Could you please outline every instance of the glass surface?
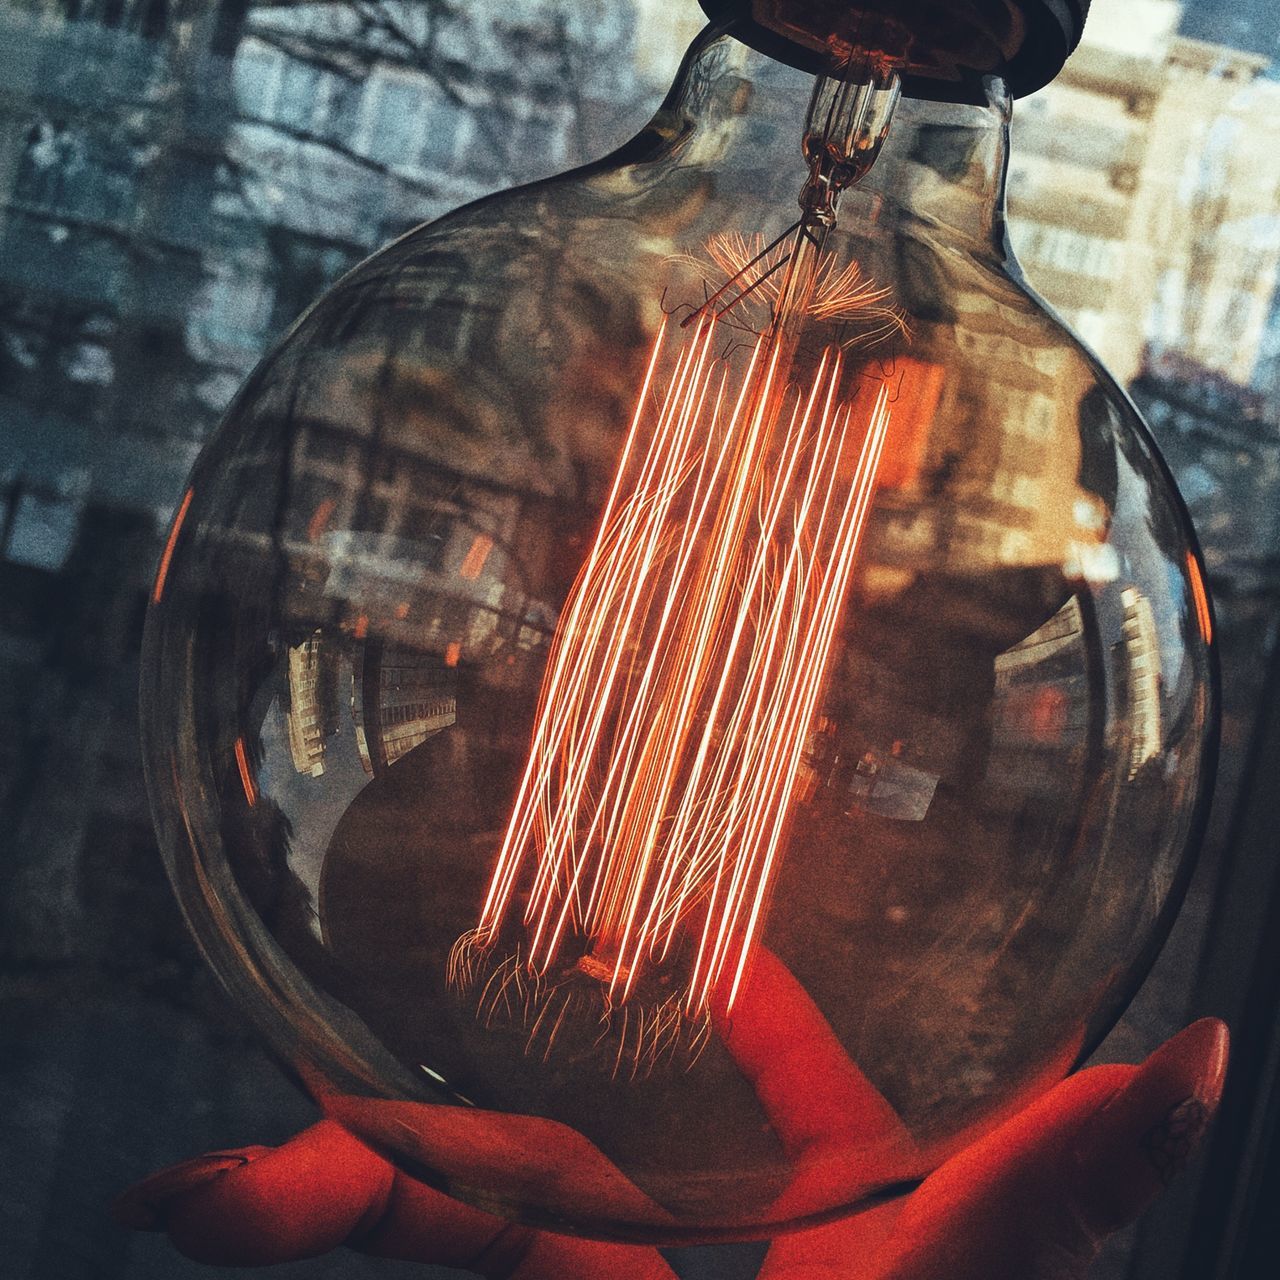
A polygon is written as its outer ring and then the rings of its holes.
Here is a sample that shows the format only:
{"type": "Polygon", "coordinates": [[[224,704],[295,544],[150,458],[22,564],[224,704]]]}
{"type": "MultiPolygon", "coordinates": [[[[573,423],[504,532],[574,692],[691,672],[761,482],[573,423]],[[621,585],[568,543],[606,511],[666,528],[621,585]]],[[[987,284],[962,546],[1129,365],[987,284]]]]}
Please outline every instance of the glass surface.
{"type": "Polygon", "coordinates": [[[1056,1080],[1105,1032],[1147,967],[1179,897],[1209,780],[1216,713],[1209,604],[1184,508],[1131,405],[1096,362],[1032,295],[1007,252],[1002,213],[1008,106],[996,81],[987,108],[901,102],[881,154],[817,247],[792,240],[751,261],[794,222],[808,170],[800,147],[812,79],[711,35],[696,44],[668,101],[642,135],[603,163],[473,204],[403,238],[344,277],[257,369],[197,465],[161,562],[148,626],[144,716],[149,779],[171,876],[206,957],[276,1051],[295,1067],[324,1109],[434,1184],[493,1211],[593,1235],[677,1241],[762,1234],[893,1195],[1056,1080]],[[786,294],[807,261],[804,296],[786,294]]]}

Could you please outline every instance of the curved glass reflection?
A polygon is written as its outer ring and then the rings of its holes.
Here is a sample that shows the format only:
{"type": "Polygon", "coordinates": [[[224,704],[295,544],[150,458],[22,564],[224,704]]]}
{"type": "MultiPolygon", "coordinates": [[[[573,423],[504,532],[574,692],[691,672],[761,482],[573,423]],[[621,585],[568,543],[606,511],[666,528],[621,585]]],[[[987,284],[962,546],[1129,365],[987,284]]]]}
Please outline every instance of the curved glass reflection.
{"type": "Polygon", "coordinates": [[[1208,780],[1215,719],[1210,613],[1189,523],[1156,453],[1123,393],[1029,292],[1004,246],[1002,191],[1008,108],[995,81],[987,108],[902,102],[871,173],[844,193],[786,334],[778,319],[806,248],[763,250],[791,225],[808,168],[799,141],[812,79],[708,35],[648,130],[601,164],[473,205],[412,233],[354,270],[314,307],[252,377],[197,467],[161,566],[148,630],[147,753],[155,804],[177,892],[213,968],[329,1111],[437,1186],[523,1220],[616,1238],[680,1240],[759,1234],[893,1195],[1054,1080],[1109,1026],[1145,969],[1176,905],[1208,780]]]}

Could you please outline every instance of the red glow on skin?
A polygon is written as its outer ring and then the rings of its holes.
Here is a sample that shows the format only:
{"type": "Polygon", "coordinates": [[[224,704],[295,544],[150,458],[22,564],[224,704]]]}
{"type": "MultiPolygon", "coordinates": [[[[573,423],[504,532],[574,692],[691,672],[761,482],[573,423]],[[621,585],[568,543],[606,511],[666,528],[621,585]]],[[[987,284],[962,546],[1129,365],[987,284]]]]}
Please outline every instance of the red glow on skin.
{"type": "Polygon", "coordinates": [[[243,738],[239,737],[235,740],[234,753],[247,803],[251,808],[257,803],[257,788],[253,778],[243,738]]]}
{"type": "Polygon", "coordinates": [[[1212,621],[1207,592],[1200,566],[1194,554],[1188,550],[1186,557],[1186,565],[1197,624],[1204,642],[1208,645],[1212,640],[1212,621]]]}
{"type": "Polygon", "coordinates": [[[194,489],[190,488],[184,494],[174,519],[158,568],[152,599],[154,604],[159,604],[162,598],[176,543],[186,518],[194,493],[194,489]]]}
{"type": "MultiPolygon", "coordinates": [[[[471,1270],[511,1226],[398,1171],[379,1151],[400,1150],[465,1185],[489,1187],[496,1198],[527,1203],[532,1185],[567,1216],[584,1210],[665,1228],[672,1214],[644,1196],[595,1145],[562,1123],[538,1117],[343,1095],[303,1065],[300,1071],[327,1118],[276,1148],[258,1146],[214,1153],[162,1170],[127,1191],[111,1209],[117,1223],[136,1230],[165,1230],[184,1254],[204,1262],[245,1267],[312,1258],[343,1242],[364,1253],[471,1270]]],[[[1229,1041],[1224,1024],[1206,1018],[1167,1042],[1139,1068],[1117,1063],[1088,1068],[1041,1095],[1074,1059],[1080,1039],[1066,1038],[1040,1071],[981,1125],[983,1134],[958,1160],[937,1170],[911,1198],[823,1229],[780,1234],[766,1264],[772,1274],[901,1276],[904,1257],[924,1259],[932,1275],[1020,1280],[1063,1253],[1063,1221],[1097,1239],[1131,1220],[1163,1187],[1144,1137],[1191,1096],[1212,1115],[1222,1094],[1229,1041]],[[1007,1119],[1004,1113],[1025,1102],[1027,1109],[1007,1119]]],[[[936,1147],[923,1160],[889,1106],[850,1060],[795,978],[785,972],[749,978],[731,1024],[713,1007],[727,1051],[760,1100],[765,1118],[793,1159],[790,1182],[759,1220],[767,1224],[849,1203],[878,1183],[915,1176],[938,1161],[936,1147]]],[[[526,1233],[519,1275],[610,1276],[622,1280],[673,1280],[658,1254],[635,1246],[604,1245],[554,1233],[526,1233]]]]}
{"type": "Polygon", "coordinates": [[[474,539],[463,560],[459,570],[459,576],[466,580],[473,581],[477,579],[482,571],[494,544],[491,536],[479,533],[474,539]]]}

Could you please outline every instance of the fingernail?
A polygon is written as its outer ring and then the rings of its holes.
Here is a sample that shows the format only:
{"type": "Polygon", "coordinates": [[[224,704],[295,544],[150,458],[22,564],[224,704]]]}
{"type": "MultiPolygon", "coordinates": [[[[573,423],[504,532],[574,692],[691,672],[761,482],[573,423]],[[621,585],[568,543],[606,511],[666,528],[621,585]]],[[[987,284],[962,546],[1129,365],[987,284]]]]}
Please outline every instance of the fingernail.
{"type": "Polygon", "coordinates": [[[247,1164],[253,1158],[250,1152],[229,1151],[209,1153],[166,1168],[131,1186],[114,1201],[111,1207],[112,1216],[119,1225],[135,1230],[156,1231],[163,1229],[164,1210],[170,1202],[214,1180],[230,1170],[247,1164]]]}
{"type": "Polygon", "coordinates": [[[1086,1122],[1076,1141],[1072,1155],[1082,1178],[1082,1210],[1098,1231],[1111,1231],[1135,1218],[1188,1163],[1205,1132],[1221,1098],[1229,1051],[1229,1036],[1225,1024],[1215,1019],[1202,1019],[1179,1033],[1148,1058],[1123,1088],[1086,1122]]]}
{"type": "Polygon", "coordinates": [[[1200,1142],[1212,1116],[1212,1110],[1197,1097],[1189,1097],[1171,1108],[1166,1116],[1143,1135],[1140,1144],[1162,1185],[1167,1186],[1186,1165],[1200,1142]]]}

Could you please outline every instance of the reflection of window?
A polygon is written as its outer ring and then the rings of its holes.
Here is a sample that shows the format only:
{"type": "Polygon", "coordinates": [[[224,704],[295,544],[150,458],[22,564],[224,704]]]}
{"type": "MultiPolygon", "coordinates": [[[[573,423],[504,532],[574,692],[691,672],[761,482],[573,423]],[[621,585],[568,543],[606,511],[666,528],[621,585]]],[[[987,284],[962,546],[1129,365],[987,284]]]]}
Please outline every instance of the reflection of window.
{"type": "Polygon", "coordinates": [[[339,480],[318,475],[312,472],[295,481],[294,489],[290,499],[292,520],[297,531],[305,531],[309,541],[317,541],[328,527],[335,511],[342,502],[343,490],[339,480]]]}
{"type": "Polygon", "coordinates": [[[443,563],[445,551],[454,522],[453,513],[430,507],[414,505],[408,508],[403,515],[400,532],[402,536],[415,542],[418,547],[418,559],[427,569],[439,569],[443,563]]]}
{"type": "Polygon", "coordinates": [[[365,524],[368,530],[373,533],[386,534],[391,532],[393,509],[391,502],[387,499],[379,497],[369,501],[367,505],[367,514],[365,524]]]}
{"type": "Polygon", "coordinates": [[[392,166],[401,166],[412,162],[421,148],[424,130],[422,92],[417,87],[403,82],[388,80],[377,85],[369,143],[369,153],[374,159],[392,166]]]}
{"type": "Polygon", "coordinates": [[[455,103],[443,98],[431,104],[427,112],[421,133],[422,139],[419,158],[425,168],[437,167],[448,169],[452,164],[456,155],[460,130],[464,117],[462,109],[455,103]]]}
{"type": "Polygon", "coordinates": [[[289,61],[284,66],[275,118],[281,123],[300,130],[310,130],[318,105],[322,80],[320,71],[316,67],[297,61],[289,61]]]}
{"type": "Polygon", "coordinates": [[[328,465],[341,466],[345,464],[347,455],[348,441],[346,437],[335,432],[323,430],[315,430],[308,433],[305,439],[306,454],[309,458],[328,465]]]}
{"type": "Polygon", "coordinates": [[[1014,529],[1006,529],[1002,534],[999,545],[998,557],[1001,562],[1007,564],[1014,564],[1023,562],[1029,557],[1032,547],[1030,536],[1023,531],[1014,529]]]}
{"type": "Polygon", "coordinates": [[[470,311],[459,300],[449,299],[432,307],[424,318],[424,330],[430,334],[431,341],[439,350],[459,353],[463,351],[470,328],[470,311]]]}
{"type": "Polygon", "coordinates": [[[45,495],[27,492],[18,496],[12,514],[7,543],[4,549],[5,558],[14,563],[54,572],[62,568],[71,552],[79,522],[81,503],[58,495],[45,495]]]}
{"type": "Polygon", "coordinates": [[[1056,413],[1055,402],[1050,396],[1040,393],[1033,393],[1027,397],[1021,418],[1022,433],[1033,440],[1047,440],[1053,436],[1056,424],[1056,413]]]}
{"type": "Polygon", "coordinates": [[[992,478],[992,494],[999,500],[1021,508],[1035,508],[1040,500],[1040,487],[1036,478],[1023,472],[999,471],[992,478]]]}
{"type": "Polygon", "coordinates": [[[989,555],[994,553],[999,546],[1005,532],[1005,525],[992,523],[978,518],[963,519],[957,526],[957,540],[969,552],[979,555],[989,555]]]}
{"type": "Polygon", "coordinates": [[[1041,442],[1051,439],[1055,433],[1056,411],[1053,399],[1042,393],[1031,393],[1012,387],[991,387],[989,392],[993,406],[997,406],[1001,419],[1006,423],[1009,435],[1015,438],[1007,446],[1023,464],[1017,469],[1030,470],[1026,442],[1041,442]]]}
{"type": "Polygon", "coordinates": [[[234,97],[239,114],[246,119],[270,119],[278,91],[281,65],[279,57],[264,50],[251,48],[241,50],[236,56],[232,71],[234,97]]]}

